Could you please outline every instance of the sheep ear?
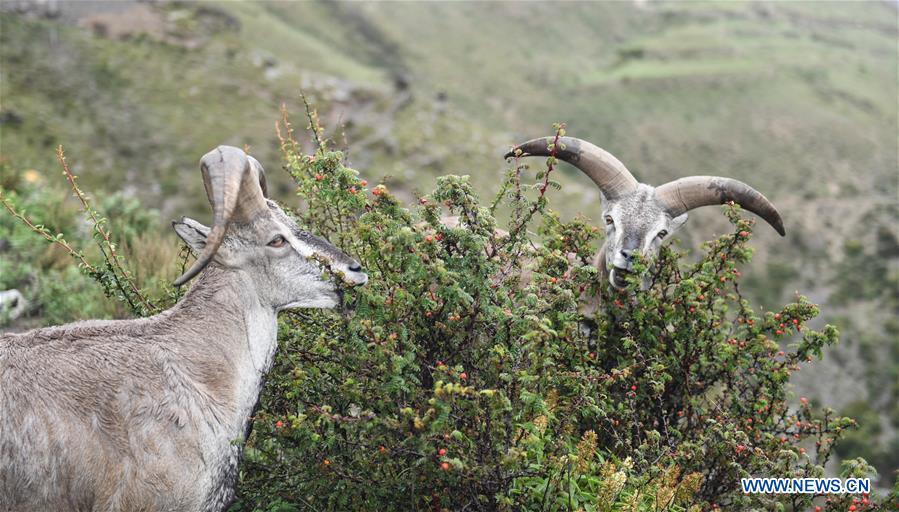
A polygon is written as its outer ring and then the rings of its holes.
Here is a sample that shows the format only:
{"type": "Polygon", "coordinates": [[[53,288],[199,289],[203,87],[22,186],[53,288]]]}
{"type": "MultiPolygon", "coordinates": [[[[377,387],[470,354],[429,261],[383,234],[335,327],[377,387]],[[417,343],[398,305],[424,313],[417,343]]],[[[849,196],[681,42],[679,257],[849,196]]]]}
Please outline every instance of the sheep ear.
{"type": "Polygon", "coordinates": [[[685,213],[675,217],[671,220],[669,232],[672,233],[678,230],[685,224],[688,219],[688,215],[689,214],[685,213]]]}
{"type": "Polygon", "coordinates": [[[181,221],[173,221],[172,226],[178,235],[191,249],[196,254],[200,254],[205,247],[207,238],[210,232],[210,228],[204,225],[199,222],[187,217],[182,217],[181,221]]]}

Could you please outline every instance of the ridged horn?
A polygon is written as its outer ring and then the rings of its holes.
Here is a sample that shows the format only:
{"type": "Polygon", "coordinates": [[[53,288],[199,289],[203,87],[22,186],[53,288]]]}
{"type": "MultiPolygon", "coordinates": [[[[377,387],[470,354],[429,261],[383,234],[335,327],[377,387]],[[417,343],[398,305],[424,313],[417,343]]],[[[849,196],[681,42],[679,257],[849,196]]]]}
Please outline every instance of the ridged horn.
{"type": "MultiPolygon", "coordinates": [[[[555,157],[576,167],[589,177],[599,188],[606,199],[616,199],[631,193],[637,188],[638,183],[622,162],[610,153],[586,141],[572,137],[560,137],[558,141],[560,147],[555,148],[555,157]]],[[[549,149],[556,137],[543,137],[525,142],[516,146],[506,154],[505,158],[516,156],[516,152],[520,150],[522,156],[550,156],[553,152],[549,149]]]]}
{"type": "Polygon", "coordinates": [[[714,176],[692,176],[673,181],[656,188],[655,193],[656,198],[673,218],[697,207],[720,204],[733,201],[743,208],[756,214],[762,218],[782,236],[786,236],[783,221],[776,207],[762,194],[749,185],[734,179],[714,176]]]}
{"type": "Polygon", "coordinates": [[[192,266],[184,274],[174,281],[173,286],[181,286],[195,276],[208,265],[223,242],[227,228],[231,222],[248,222],[261,212],[268,211],[266,200],[267,194],[267,187],[263,168],[254,158],[250,157],[241,149],[229,146],[219,146],[202,157],[200,164],[206,193],[213,210],[213,225],[202,252],[192,266]]]}

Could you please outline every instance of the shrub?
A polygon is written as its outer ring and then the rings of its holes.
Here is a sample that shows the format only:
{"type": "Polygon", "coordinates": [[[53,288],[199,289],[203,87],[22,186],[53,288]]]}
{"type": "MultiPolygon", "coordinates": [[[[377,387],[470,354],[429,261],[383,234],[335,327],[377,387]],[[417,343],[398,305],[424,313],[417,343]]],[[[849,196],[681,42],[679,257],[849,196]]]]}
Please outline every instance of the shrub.
{"type": "MultiPolygon", "coordinates": [[[[805,507],[826,503],[822,497],[742,495],[738,479],[747,476],[822,476],[834,442],[855,423],[802,400],[794,403],[787,390],[788,377],[838,339],[835,327],[814,331],[805,324],[819,309],[801,296],[778,311],[755,311],[740,294],[740,267],[749,260],[752,221],[740,218],[737,205],[723,208],[735,230],[705,245],[702,260],[687,266],[676,251],[665,247],[650,269],[653,284],[648,291],[598,289],[596,270],[589,262],[600,233],[583,218],[564,223],[548,208],[547,191],[553,187],[554,158],[531,184],[518,162],[506,174],[500,194],[483,206],[464,175],[439,177],[435,190],[408,209],[382,184],[370,188],[323,139],[313,112],[309,114],[316,152],[304,155],[285,116],[282,142],[285,164],[306,207],[295,213],[303,223],[357,257],[370,274],[370,284],[345,296],[355,313],[344,317],[309,311],[287,312],[279,322],[280,351],[266,386],[245,451],[236,510],[336,509],[341,510],[687,510],[805,507]],[[602,293],[603,299],[594,318],[584,319],[577,310],[582,293],[602,293]],[[506,235],[497,235],[498,209],[511,212],[506,235]],[[459,215],[459,225],[443,225],[441,215],[459,215]],[[777,341],[795,339],[789,350],[781,351],[777,341]]],[[[858,460],[850,470],[868,476],[870,467],[858,460]]],[[[851,498],[843,497],[829,504],[840,507],[851,498]]]]}

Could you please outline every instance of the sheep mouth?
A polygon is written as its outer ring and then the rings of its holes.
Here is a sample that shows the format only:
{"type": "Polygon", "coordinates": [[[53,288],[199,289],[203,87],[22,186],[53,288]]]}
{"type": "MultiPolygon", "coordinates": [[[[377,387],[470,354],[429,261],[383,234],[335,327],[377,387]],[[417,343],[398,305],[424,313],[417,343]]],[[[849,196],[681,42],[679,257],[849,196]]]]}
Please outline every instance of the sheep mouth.
{"type": "Polygon", "coordinates": [[[625,269],[617,267],[613,267],[610,272],[609,278],[612,285],[619,289],[624,289],[627,285],[626,277],[632,273],[625,269]]]}
{"type": "Polygon", "coordinates": [[[337,304],[334,309],[341,315],[347,317],[354,315],[359,297],[353,293],[347,293],[348,291],[345,287],[341,286],[334,292],[337,297],[337,304]]]}

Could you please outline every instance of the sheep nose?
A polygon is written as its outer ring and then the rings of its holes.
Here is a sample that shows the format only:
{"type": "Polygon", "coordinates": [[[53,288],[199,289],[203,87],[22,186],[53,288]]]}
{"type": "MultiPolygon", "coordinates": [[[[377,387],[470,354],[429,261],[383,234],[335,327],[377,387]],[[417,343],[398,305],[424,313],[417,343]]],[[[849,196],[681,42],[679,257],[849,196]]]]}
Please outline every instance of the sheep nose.
{"type": "Polygon", "coordinates": [[[628,261],[632,261],[634,258],[636,251],[637,250],[629,249],[624,249],[626,250],[621,250],[621,253],[624,258],[628,261]]]}
{"type": "Polygon", "coordinates": [[[346,265],[346,271],[344,275],[344,281],[352,286],[360,286],[366,284],[368,280],[368,276],[364,273],[360,263],[355,260],[350,260],[346,265]]]}

